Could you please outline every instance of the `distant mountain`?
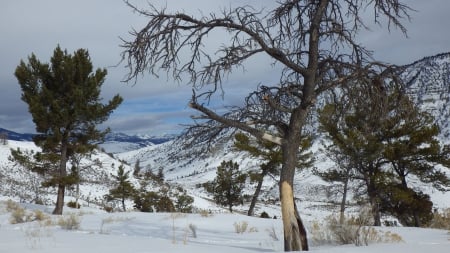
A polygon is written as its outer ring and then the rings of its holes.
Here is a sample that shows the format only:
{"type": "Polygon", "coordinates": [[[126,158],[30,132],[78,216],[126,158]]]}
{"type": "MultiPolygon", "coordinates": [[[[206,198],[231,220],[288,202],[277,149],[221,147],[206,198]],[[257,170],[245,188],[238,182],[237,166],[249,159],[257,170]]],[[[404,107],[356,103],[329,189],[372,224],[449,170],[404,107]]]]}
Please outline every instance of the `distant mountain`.
{"type": "MultiPolygon", "coordinates": [[[[122,133],[110,133],[105,137],[105,142],[99,145],[101,147],[108,153],[118,153],[133,150],[166,142],[175,138],[175,135],[152,136],[134,135],[129,135],[122,133]]],[[[0,128],[0,134],[4,132],[9,140],[20,141],[31,141],[34,134],[26,133],[18,133],[4,128],[0,128]]]]}
{"type": "Polygon", "coordinates": [[[110,133],[105,137],[105,142],[98,145],[106,151],[104,152],[113,153],[120,153],[124,152],[138,149],[150,146],[164,143],[175,138],[175,135],[152,136],[144,135],[129,135],[122,133],[110,133]]]}
{"type": "Polygon", "coordinates": [[[19,133],[2,128],[0,128],[0,133],[4,133],[7,135],[7,139],[17,141],[32,141],[33,134],[25,133],[24,134],[20,133],[19,133]]]}

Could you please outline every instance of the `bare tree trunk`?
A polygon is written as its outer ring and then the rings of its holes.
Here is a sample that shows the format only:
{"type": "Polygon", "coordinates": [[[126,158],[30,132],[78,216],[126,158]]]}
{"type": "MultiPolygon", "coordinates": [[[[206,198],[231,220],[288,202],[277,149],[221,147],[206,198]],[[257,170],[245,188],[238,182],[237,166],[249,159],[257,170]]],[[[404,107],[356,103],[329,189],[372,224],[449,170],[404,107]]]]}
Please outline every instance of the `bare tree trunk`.
{"type": "Polygon", "coordinates": [[[342,225],[344,223],[345,219],[345,214],[346,200],[348,188],[348,177],[347,177],[344,182],[344,186],[342,200],[340,206],[340,218],[339,223],[342,225]]]}
{"type": "Polygon", "coordinates": [[[261,175],[261,177],[258,181],[258,184],[255,190],[255,192],[252,198],[252,199],[248,212],[248,216],[253,216],[254,214],[254,209],[258,198],[262,187],[264,176],[265,175],[261,175]]]}

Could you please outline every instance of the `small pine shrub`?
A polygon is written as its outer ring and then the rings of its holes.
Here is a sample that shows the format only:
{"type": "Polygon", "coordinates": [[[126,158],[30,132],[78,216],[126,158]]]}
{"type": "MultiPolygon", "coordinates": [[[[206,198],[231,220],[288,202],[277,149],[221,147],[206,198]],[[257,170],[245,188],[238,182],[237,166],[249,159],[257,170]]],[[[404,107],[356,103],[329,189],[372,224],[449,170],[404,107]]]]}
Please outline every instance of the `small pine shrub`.
{"type": "Polygon", "coordinates": [[[194,202],[194,198],[184,193],[184,194],[177,196],[176,205],[177,206],[175,206],[178,212],[187,213],[192,213],[192,203],[194,202]]]}
{"type": "Polygon", "coordinates": [[[175,212],[175,207],[172,201],[169,197],[165,196],[162,196],[157,203],[155,207],[157,212],[175,212]]]}
{"type": "Polygon", "coordinates": [[[58,222],[58,224],[62,229],[69,230],[75,230],[80,228],[80,225],[81,221],[80,217],[75,214],[70,214],[69,216],[65,217],[61,217],[58,222]]]}
{"type": "Polygon", "coordinates": [[[78,209],[80,209],[81,205],[78,203],[74,201],[71,201],[67,203],[67,206],[71,208],[78,209]]]}
{"type": "Polygon", "coordinates": [[[270,218],[270,217],[267,212],[263,211],[260,215],[260,218],[270,218]]]}
{"type": "Polygon", "coordinates": [[[114,209],[112,206],[106,206],[108,205],[104,206],[103,208],[106,212],[111,213],[115,210],[114,209]]]}
{"type": "Polygon", "coordinates": [[[40,199],[41,198],[36,198],[34,201],[35,204],[40,205],[45,205],[44,200],[40,199]]]}

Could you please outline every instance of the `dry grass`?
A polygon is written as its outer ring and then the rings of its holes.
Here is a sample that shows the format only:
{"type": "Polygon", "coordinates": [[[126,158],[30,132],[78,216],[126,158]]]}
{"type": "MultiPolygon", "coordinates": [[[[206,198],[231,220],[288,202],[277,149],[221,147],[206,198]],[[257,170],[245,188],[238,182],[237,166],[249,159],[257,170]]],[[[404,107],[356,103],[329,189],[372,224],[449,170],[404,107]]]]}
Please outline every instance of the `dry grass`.
{"type": "Polygon", "coordinates": [[[73,214],[67,215],[69,216],[62,217],[58,220],[58,224],[62,229],[69,230],[76,230],[80,228],[81,219],[80,216],[77,215],[72,213],[73,214]]]}
{"type": "Polygon", "coordinates": [[[433,218],[429,225],[430,228],[433,228],[450,230],[450,208],[448,208],[440,212],[436,212],[433,214],[433,218]]]}
{"type": "Polygon", "coordinates": [[[367,226],[365,223],[366,219],[363,217],[347,217],[342,224],[340,224],[338,218],[334,216],[330,216],[325,219],[325,224],[319,223],[317,220],[311,223],[310,231],[311,239],[315,245],[332,244],[354,244],[357,246],[366,246],[372,243],[396,243],[404,241],[401,236],[395,233],[389,231],[383,232],[373,227],[367,226]]]}
{"type": "Polygon", "coordinates": [[[245,233],[247,230],[248,226],[248,222],[244,221],[240,221],[242,222],[236,222],[232,225],[234,225],[235,232],[239,234],[245,233]]]}

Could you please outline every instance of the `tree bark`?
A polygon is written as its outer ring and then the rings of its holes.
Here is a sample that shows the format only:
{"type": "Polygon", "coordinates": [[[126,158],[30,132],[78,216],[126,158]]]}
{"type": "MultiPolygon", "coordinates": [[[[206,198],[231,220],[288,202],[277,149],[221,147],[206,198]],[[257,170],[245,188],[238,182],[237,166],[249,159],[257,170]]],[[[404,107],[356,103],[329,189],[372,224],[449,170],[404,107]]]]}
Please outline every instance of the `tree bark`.
{"type": "Polygon", "coordinates": [[[297,210],[294,198],[293,184],[296,166],[297,166],[297,156],[301,138],[301,131],[304,120],[306,118],[307,110],[297,110],[292,114],[292,118],[289,131],[285,133],[285,137],[281,147],[282,148],[283,162],[280,177],[280,195],[282,216],[284,232],[284,251],[308,251],[307,236],[303,223],[297,210]]]}
{"type": "Polygon", "coordinates": [[[381,226],[381,216],[379,208],[379,204],[377,200],[377,195],[373,186],[369,187],[369,193],[368,191],[369,200],[374,221],[374,226],[381,226]]]}
{"type": "Polygon", "coordinates": [[[52,214],[57,215],[62,215],[64,203],[65,187],[65,185],[63,184],[58,184],[58,188],[57,199],[55,206],[55,208],[52,213],[52,214]]]}
{"type": "Polygon", "coordinates": [[[254,209],[259,195],[262,187],[263,180],[259,180],[258,183],[257,188],[256,186],[255,192],[252,198],[250,206],[248,212],[248,216],[253,216],[254,214],[254,209]]]}
{"type": "Polygon", "coordinates": [[[55,210],[51,213],[57,215],[62,215],[63,211],[64,203],[65,188],[65,184],[64,180],[67,175],[66,165],[67,167],[67,143],[63,142],[62,141],[61,153],[61,157],[59,167],[59,173],[58,177],[59,181],[58,186],[57,200],[55,206],[55,210]]]}
{"type": "Polygon", "coordinates": [[[264,178],[267,173],[264,170],[263,172],[260,176],[262,177],[258,180],[257,188],[256,186],[255,192],[252,198],[250,206],[248,212],[248,216],[253,216],[254,214],[254,209],[258,198],[261,190],[264,178]]]}
{"type": "Polygon", "coordinates": [[[340,219],[339,221],[341,225],[344,223],[345,219],[345,214],[346,200],[348,188],[348,177],[347,177],[344,182],[344,186],[342,200],[340,206],[340,219]]]}

